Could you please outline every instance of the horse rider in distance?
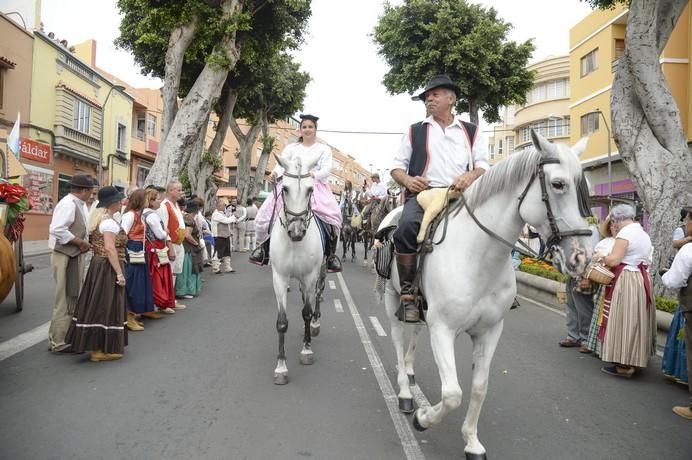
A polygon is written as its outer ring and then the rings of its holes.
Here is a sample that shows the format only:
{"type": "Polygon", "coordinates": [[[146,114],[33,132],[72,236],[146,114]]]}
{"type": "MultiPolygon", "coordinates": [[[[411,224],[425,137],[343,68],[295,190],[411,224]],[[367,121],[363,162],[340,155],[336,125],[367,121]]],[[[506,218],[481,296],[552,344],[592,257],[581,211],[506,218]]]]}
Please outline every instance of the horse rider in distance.
{"type": "Polygon", "coordinates": [[[387,189],[385,184],[381,183],[380,178],[378,173],[373,173],[371,176],[372,183],[365,193],[365,196],[368,203],[363,210],[363,221],[366,222],[369,218],[373,208],[387,195],[387,189]]]}

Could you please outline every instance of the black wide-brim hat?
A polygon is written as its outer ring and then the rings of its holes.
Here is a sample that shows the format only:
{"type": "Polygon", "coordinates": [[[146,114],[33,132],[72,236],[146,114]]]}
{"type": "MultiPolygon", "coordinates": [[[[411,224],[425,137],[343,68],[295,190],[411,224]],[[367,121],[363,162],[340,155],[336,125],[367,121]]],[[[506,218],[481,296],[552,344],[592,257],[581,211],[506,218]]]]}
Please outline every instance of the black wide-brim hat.
{"type": "Polygon", "coordinates": [[[443,87],[454,91],[455,94],[458,100],[461,95],[461,91],[460,87],[453,82],[447,75],[436,75],[431,78],[428,82],[424,90],[419,94],[410,98],[413,100],[419,100],[424,102],[426,93],[431,90],[439,87],[443,87]]]}
{"type": "Polygon", "coordinates": [[[126,197],[116,188],[112,186],[107,186],[102,188],[98,192],[98,201],[97,208],[104,208],[109,206],[114,203],[119,202],[126,197]]]}
{"type": "Polygon", "coordinates": [[[69,186],[79,188],[92,188],[98,186],[98,182],[91,176],[87,174],[75,174],[68,183],[69,186]]]}

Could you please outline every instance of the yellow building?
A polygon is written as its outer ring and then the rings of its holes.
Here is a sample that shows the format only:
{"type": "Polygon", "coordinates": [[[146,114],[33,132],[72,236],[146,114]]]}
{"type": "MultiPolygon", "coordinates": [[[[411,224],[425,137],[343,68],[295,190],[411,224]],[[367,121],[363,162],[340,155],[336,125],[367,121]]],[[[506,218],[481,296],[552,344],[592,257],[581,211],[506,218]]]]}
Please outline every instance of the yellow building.
{"type": "MultiPolygon", "coordinates": [[[[638,200],[635,189],[628,172],[622,163],[611,134],[612,128],[610,105],[611,89],[618,60],[624,52],[628,9],[622,7],[606,11],[596,10],[574,26],[570,31],[570,64],[571,96],[570,100],[571,140],[573,144],[585,135],[590,137],[587,149],[581,159],[592,188],[592,193],[604,206],[611,191],[613,197],[632,200],[638,200]]],[[[692,100],[690,93],[692,86],[692,71],[690,65],[690,55],[692,43],[692,18],[689,5],[683,12],[660,59],[664,74],[681,113],[682,123],[688,140],[692,138],[692,100]]]]}
{"type": "Polygon", "coordinates": [[[489,137],[489,156],[491,164],[498,162],[515,152],[519,152],[531,146],[530,129],[534,130],[553,142],[569,143],[570,139],[569,100],[570,93],[569,57],[565,56],[553,57],[531,64],[527,68],[535,73],[534,87],[527,95],[527,103],[522,106],[510,106],[504,110],[502,124],[493,127],[493,135],[489,137]]]}

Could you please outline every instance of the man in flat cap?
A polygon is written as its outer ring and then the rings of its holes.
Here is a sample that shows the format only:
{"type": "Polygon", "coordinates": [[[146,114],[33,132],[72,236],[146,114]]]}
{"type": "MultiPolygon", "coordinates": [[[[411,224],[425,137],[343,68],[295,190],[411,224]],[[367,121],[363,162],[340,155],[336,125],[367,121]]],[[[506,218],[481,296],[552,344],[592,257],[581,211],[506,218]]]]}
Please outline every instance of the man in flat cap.
{"type": "Polygon", "coordinates": [[[70,352],[70,344],[65,343],[65,336],[69,327],[82,284],[84,271],[84,254],[90,250],[91,246],[88,241],[87,232],[87,219],[88,211],[85,203],[93,192],[95,181],[91,176],[84,174],[77,174],[69,181],[70,193],[60,200],[54,209],[49,229],[49,246],[52,250],[51,259],[51,266],[56,284],[54,308],[48,334],[50,350],[54,352],[70,352]]]}
{"type": "Polygon", "coordinates": [[[464,191],[489,168],[486,142],[475,125],[458,119],[452,112],[461,93],[460,89],[447,75],[438,75],[431,78],[423,92],[412,99],[425,102],[427,118],[421,122],[411,125],[403,137],[392,166],[391,175],[394,180],[406,189],[405,205],[394,237],[395,253],[401,289],[401,303],[397,315],[400,320],[408,322],[420,322],[420,316],[416,289],[413,284],[417,269],[417,235],[424,212],[415,198],[418,193],[428,188],[453,186],[457,190],[464,191]]]}

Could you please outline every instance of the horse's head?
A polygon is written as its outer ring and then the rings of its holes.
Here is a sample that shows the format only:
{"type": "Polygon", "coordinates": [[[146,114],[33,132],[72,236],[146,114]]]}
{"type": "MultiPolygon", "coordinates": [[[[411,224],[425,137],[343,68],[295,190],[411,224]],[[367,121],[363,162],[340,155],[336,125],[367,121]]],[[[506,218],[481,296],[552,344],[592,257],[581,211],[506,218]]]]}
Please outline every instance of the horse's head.
{"type": "Polygon", "coordinates": [[[537,229],[546,242],[546,249],[552,252],[553,263],[561,272],[574,276],[582,275],[590,259],[592,251],[591,232],[585,218],[591,215],[588,187],[578,157],[586,147],[587,139],[582,139],[572,148],[559,144],[552,144],[532,129],[531,133],[533,144],[539,154],[537,167],[519,200],[519,212],[522,219],[537,229]]]}
{"type": "Polygon", "coordinates": [[[283,210],[284,217],[281,221],[292,241],[301,241],[305,235],[312,216],[310,204],[314,186],[314,179],[308,172],[319,162],[319,157],[302,160],[300,157],[293,161],[286,161],[276,156],[277,163],[284,169],[282,184],[283,210]]]}

